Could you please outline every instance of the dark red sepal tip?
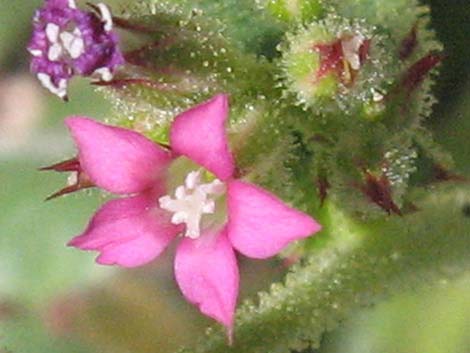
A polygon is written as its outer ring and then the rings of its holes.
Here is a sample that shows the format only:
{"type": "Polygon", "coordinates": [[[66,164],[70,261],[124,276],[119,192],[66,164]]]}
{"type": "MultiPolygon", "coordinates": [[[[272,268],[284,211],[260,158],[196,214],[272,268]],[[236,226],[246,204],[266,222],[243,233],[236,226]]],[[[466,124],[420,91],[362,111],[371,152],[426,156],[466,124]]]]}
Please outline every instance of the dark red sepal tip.
{"type": "Polygon", "coordinates": [[[444,55],[437,53],[430,53],[419,60],[410,67],[405,74],[402,80],[402,85],[409,94],[420,85],[431,70],[444,60],[444,55]]]}
{"type": "Polygon", "coordinates": [[[402,212],[393,200],[391,187],[390,182],[385,174],[379,177],[374,175],[368,171],[365,171],[365,182],[360,188],[361,190],[371,201],[379,206],[389,214],[393,213],[402,216],[402,212]]]}
{"type": "Polygon", "coordinates": [[[73,184],[65,187],[51,195],[46,198],[45,201],[48,201],[61,196],[87,188],[93,187],[95,186],[86,173],[84,173],[81,167],[80,162],[77,157],[75,157],[68,160],[63,161],[52,165],[40,168],[41,171],[50,171],[63,172],[76,173],[76,182],[73,184]]]}
{"type": "Polygon", "coordinates": [[[401,60],[405,60],[409,58],[412,54],[416,48],[418,43],[417,36],[417,24],[415,24],[412,28],[407,36],[402,40],[399,51],[399,57],[401,60]]]}

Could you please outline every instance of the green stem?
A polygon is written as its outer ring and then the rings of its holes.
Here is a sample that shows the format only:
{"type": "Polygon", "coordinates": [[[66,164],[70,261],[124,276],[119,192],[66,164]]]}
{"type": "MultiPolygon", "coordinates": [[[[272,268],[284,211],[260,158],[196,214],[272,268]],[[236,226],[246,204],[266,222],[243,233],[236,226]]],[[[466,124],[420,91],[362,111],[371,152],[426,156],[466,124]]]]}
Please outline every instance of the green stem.
{"type": "Polygon", "coordinates": [[[296,267],[286,278],[285,284],[273,284],[269,293],[261,293],[258,305],[246,303],[239,309],[235,330],[235,339],[233,347],[227,347],[223,332],[218,330],[210,331],[196,348],[181,351],[198,353],[237,352],[249,353],[266,352],[288,352],[292,349],[301,349],[309,345],[318,346],[322,335],[327,331],[333,330],[352,310],[362,305],[373,303],[384,294],[396,293],[408,288],[452,276],[469,269],[468,250],[470,243],[470,220],[461,210],[470,199],[469,190],[444,188],[422,199],[418,206],[421,211],[405,217],[390,217],[385,220],[360,224],[338,210],[335,205],[329,205],[330,224],[326,226],[334,241],[312,254],[305,265],[296,267]]]}

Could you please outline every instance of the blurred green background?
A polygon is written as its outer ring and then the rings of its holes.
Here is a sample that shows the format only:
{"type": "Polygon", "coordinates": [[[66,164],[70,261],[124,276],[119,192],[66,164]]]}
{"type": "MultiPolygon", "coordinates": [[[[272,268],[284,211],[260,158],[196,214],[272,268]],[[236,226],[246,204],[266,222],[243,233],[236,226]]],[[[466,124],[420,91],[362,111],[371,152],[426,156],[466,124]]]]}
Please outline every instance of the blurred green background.
{"type": "MultiPolygon", "coordinates": [[[[172,250],[149,266],[140,269],[120,270],[96,265],[93,261],[94,256],[65,247],[66,241],[81,231],[103,196],[95,192],[83,192],[49,202],[42,201],[64,184],[66,176],[37,171],[38,168],[74,156],[73,146],[62,123],[63,117],[73,114],[87,115],[104,120],[109,107],[106,101],[83,80],[74,80],[71,86],[70,103],[65,104],[43,90],[28,72],[28,55],[25,49],[30,33],[30,19],[34,10],[43,1],[33,0],[0,1],[0,174],[0,352],[26,352],[30,353],[77,352],[122,353],[171,352],[181,344],[188,344],[202,335],[209,322],[182,299],[172,280],[171,257],[172,250]]],[[[376,306],[362,309],[351,317],[335,332],[327,335],[320,351],[326,353],[399,353],[470,352],[470,275],[450,282],[389,298],[376,306]]],[[[470,30],[470,4],[466,1],[434,1],[428,1],[432,7],[433,25],[445,47],[446,59],[435,91],[440,100],[428,125],[435,131],[436,140],[453,153],[459,173],[470,175],[470,48],[468,34],[470,30]]],[[[248,297],[281,277],[285,269],[279,261],[261,262],[242,260],[243,295],[248,297]]],[[[119,9],[118,1],[109,1],[115,8],[119,9]]]]}

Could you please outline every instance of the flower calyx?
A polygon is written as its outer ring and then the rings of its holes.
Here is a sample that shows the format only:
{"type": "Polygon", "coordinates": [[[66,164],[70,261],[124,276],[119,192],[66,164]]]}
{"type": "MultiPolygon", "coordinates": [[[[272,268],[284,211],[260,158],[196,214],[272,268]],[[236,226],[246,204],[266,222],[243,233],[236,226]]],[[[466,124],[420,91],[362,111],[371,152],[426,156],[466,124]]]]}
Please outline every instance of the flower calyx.
{"type": "Polygon", "coordinates": [[[342,21],[333,15],[324,20],[314,22],[304,28],[287,35],[285,44],[278,46],[282,54],[282,68],[287,90],[296,95],[299,105],[305,106],[319,112],[325,112],[340,107],[343,111],[362,103],[373,87],[379,87],[381,83],[381,78],[373,74],[373,70],[379,70],[381,65],[379,58],[382,54],[381,38],[374,33],[374,29],[366,26],[362,22],[342,21]]]}
{"type": "Polygon", "coordinates": [[[364,184],[360,186],[360,190],[368,197],[370,201],[374,203],[384,210],[390,215],[393,213],[397,215],[402,216],[402,212],[393,199],[391,185],[389,180],[386,175],[383,174],[379,177],[373,174],[369,171],[365,169],[364,174],[365,179],[364,184]]]}
{"type": "Polygon", "coordinates": [[[408,69],[402,78],[401,82],[401,86],[408,95],[412,93],[425,79],[431,70],[441,63],[444,58],[443,54],[435,53],[430,53],[425,56],[416,62],[410,67],[408,69]]]}

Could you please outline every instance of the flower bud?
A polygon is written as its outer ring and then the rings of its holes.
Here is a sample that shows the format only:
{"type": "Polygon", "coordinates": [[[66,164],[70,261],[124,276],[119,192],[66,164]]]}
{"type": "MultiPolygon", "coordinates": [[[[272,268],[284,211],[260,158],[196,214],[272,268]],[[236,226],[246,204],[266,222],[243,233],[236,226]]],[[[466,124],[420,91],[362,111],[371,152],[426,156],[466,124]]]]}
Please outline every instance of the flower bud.
{"type": "Polygon", "coordinates": [[[336,107],[348,112],[358,101],[362,104],[374,101],[373,92],[383,91],[380,86],[383,80],[383,66],[387,61],[383,57],[378,36],[372,34],[372,30],[368,28],[361,22],[350,22],[331,15],[326,20],[313,23],[294,34],[288,35],[286,44],[279,49],[283,52],[282,66],[284,79],[288,90],[295,94],[300,105],[319,111],[329,111],[336,107]]]}

